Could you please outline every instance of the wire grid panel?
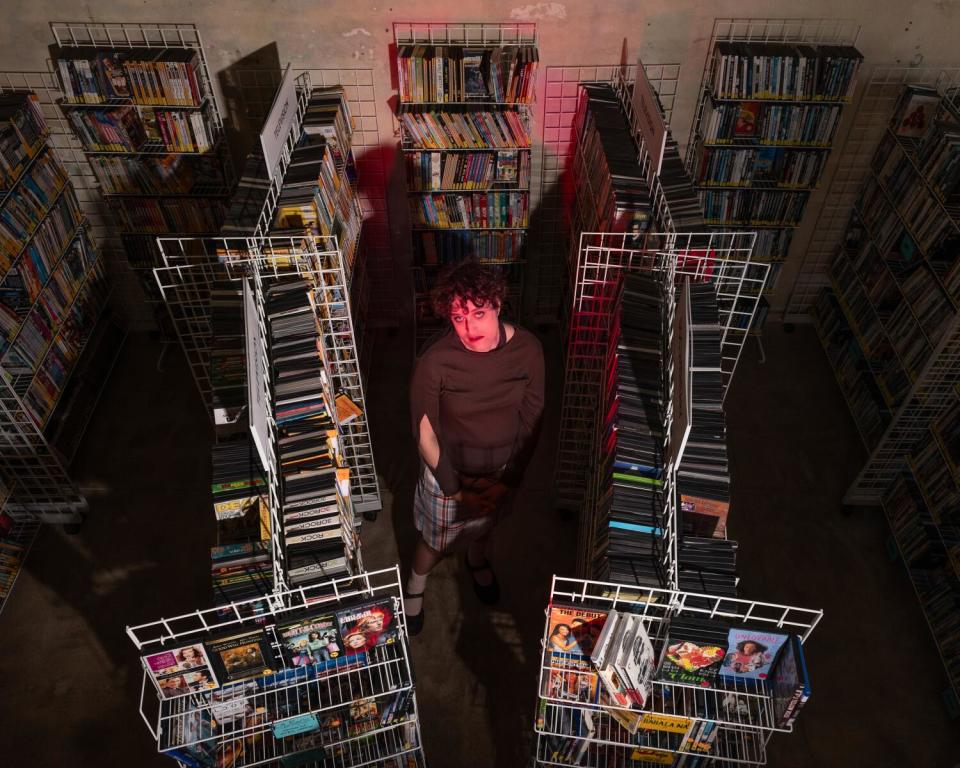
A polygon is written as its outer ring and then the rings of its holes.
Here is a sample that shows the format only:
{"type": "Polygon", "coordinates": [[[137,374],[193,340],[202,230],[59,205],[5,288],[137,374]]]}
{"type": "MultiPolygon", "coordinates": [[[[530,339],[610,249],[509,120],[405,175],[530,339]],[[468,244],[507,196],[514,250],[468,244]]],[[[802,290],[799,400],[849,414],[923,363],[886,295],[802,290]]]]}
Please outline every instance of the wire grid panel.
{"type": "Polygon", "coordinates": [[[806,321],[821,288],[829,284],[827,269],[843,239],[856,199],[870,171],[871,159],[888,126],[895,104],[905,86],[914,85],[937,87],[944,94],[960,75],[960,69],[942,69],[891,67],[875,67],[865,82],[843,145],[839,150],[836,168],[827,190],[809,243],[802,255],[798,272],[790,293],[785,310],[787,318],[792,321],[806,321]]]}
{"type": "MultiPolygon", "coordinates": [[[[367,271],[369,291],[368,307],[360,317],[368,317],[373,324],[397,326],[398,308],[395,291],[395,268],[390,243],[389,213],[386,198],[387,175],[385,150],[381,142],[377,111],[377,99],[373,70],[366,68],[299,68],[293,70],[299,81],[305,83],[308,94],[310,87],[343,87],[348,107],[352,129],[351,145],[357,170],[357,195],[363,217],[362,237],[357,262],[362,262],[367,271]]],[[[257,125],[266,119],[283,72],[273,68],[245,68],[226,74],[243,105],[244,116],[257,125]]],[[[353,282],[356,269],[352,269],[350,277],[353,282]]]]}
{"type": "Polygon", "coordinates": [[[399,566],[367,572],[277,592],[274,601],[264,607],[262,597],[205,609],[197,610],[170,618],[163,618],[143,624],[126,627],[126,633],[138,651],[150,653],[174,642],[194,642],[203,634],[231,631],[252,624],[262,624],[263,610],[278,621],[301,610],[361,599],[392,596],[397,598],[400,609],[398,617],[405,633],[406,627],[399,570],[399,566]]]}
{"type": "Polygon", "coordinates": [[[0,72],[0,94],[12,91],[29,91],[35,94],[49,132],[48,143],[53,149],[68,174],[78,201],[89,224],[89,231],[97,248],[115,258],[120,252],[120,240],[114,235],[109,212],[100,193],[99,183],[88,162],[81,143],[74,134],[58,103],[62,96],[59,80],[53,71],[34,71],[30,72],[0,72]]]}
{"type": "Polygon", "coordinates": [[[207,94],[213,103],[212,115],[218,130],[222,128],[222,118],[216,101],[199,31],[194,23],[146,23],[112,22],[104,23],[86,22],[52,21],[50,27],[58,46],[87,46],[113,48],[149,48],[164,49],[179,48],[194,49],[199,53],[201,86],[201,91],[207,94]]]}
{"type": "Polygon", "coordinates": [[[960,315],[955,315],[947,332],[914,384],[908,396],[893,416],[892,420],[862,469],[847,491],[844,502],[848,504],[879,505],[883,495],[906,466],[906,458],[921,442],[930,439],[929,427],[955,402],[957,384],[960,380],[960,315]]]}
{"type": "Polygon", "coordinates": [[[265,278],[297,275],[316,280],[317,289],[318,322],[323,333],[324,353],[332,382],[336,391],[347,395],[361,410],[360,416],[346,424],[338,424],[344,456],[350,468],[351,494],[355,512],[382,509],[374,459],[363,384],[355,341],[355,334],[342,260],[335,237],[298,236],[238,239],[229,238],[218,241],[228,273],[237,274],[252,268],[265,278]]]}
{"type": "MultiPolygon", "coordinates": [[[[371,650],[363,667],[345,663],[322,676],[309,676],[306,668],[287,669],[278,684],[253,694],[244,683],[222,687],[215,695],[218,701],[231,701],[231,692],[265,715],[248,724],[226,728],[216,738],[219,750],[245,742],[248,748],[243,750],[242,765],[257,765],[277,760],[290,744],[267,735],[272,724],[268,712],[281,706],[288,710],[282,718],[332,711],[360,700],[396,695],[413,689],[399,569],[395,567],[278,592],[267,606],[261,598],[239,602],[127,628],[127,634],[139,652],[149,654],[174,644],[199,642],[207,634],[265,628],[274,646],[280,648],[275,624],[309,611],[375,598],[392,598],[400,642],[371,650]]],[[[144,669],[141,691],[141,714],[160,750],[187,746],[176,741],[187,730],[180,725],[203,709],[213,714],[213,696],[196,694],[167,701],[150,683],[145,660],[141,659],[144,669]]],[[[405,736],[395,727],[384,727],[331,745],[343,752],[345,764],[359,765],[405,753],[416,753],[416,765],[423,765],[416,700],[414,695],[412,717],[404,726],[405,736]]]]}
{"type": "MultiPolygon", "coordinates": [[[[538,734],[537,763],[547,765],[576,764],[601,768],[614,760],[645,760],[673,764],[673,753],[683,752],[684,738],[669,737],[662,731],[644,731],[653,740],[643,743],[648,752],[638,755],[636,738],[610,717],[610,707],[575,698],[572,692],[595,685],[595,672],[576,669],[550,648],[550,611],[546,611],[541,646],[543,650],[538,685],[539,706],[535,729],[538,734]],[[570,760],[571,751],[583,758],[570,760]]],[[[666,644],[671,623],[675,620],[711,620],[768,631],[795,634],[805,643],[822,618],[822,611],[791,606],[664,589],[553,576],[549,603],[573,604],[596,610],[617,610],[641,616],[656,653],[666,644]]],[[[724,763],[766,764],[766,746],[775,731],[791,732],[793,726],[781,727],[775,717],[771,692],[740,682],[730,683],[730,688],[699,689],[659,680],[652,683],[662,695],[650,697],[650,708],[641,711],[684,720],[713,721],[719,733],[708,758],[724,763]],[[750,703],[752,718],[744,718],[737,708],[724,708],[723,699],[731,694],[750,703]]]]}
{"type": "MultiPolygon", "coordinates": [[[[206,241],[195,237],[181,238],[157,237],[156,242],[164,268],[154,268],[154,275],[169,313],[171,321],[189,364],[209,418],[214,419],[213,389],[210,368],[210,354],[212,335],[211,312],[209,298],[213,284],[228,277],[217,255],[221,244],[215,240],[206,241]],[[170,267],[196,265],[198,269],[171,270],[170,267]]],[[[282,188],[284,176],[293,150],[298,140],[310,86],[309,76],[304,75],[296,80],[297,110],[291,124],[291,128],[283,147],[261,211],[252,235],[258,237],[269,231],[282,188]]]]}
{"type": "MultiPolygon", "coordinates": [[[[687,748],[685,735],[651,728],[643,729],[643,746],[637,746],[637,734],[630,734],[606,708],[583,707],[579,702],[541,698],[542,711],[535,725],[539,740],[537,760],[539,765],[573,765],[602,768],[613,765],[673,765],[689,754],[712,760],[712,765],[765,765],[767,761],[766,747],[773,733],[762,729],[742,727],[719,722],[708,752],[687,748]]],[[[582,683],[584,689],[594,683],[589,673],[572,672],[558,668],[553,671],[553,679],[571,688],[582,683]]],[[[633,719],[641,711],[632,709],[625,714],[633,719]]],[[[688,720],[710,719],[667,715],[688,720]]],[[[682,696],[685,691],[677,689],[677,693],[682,696]]]]}
{"type": "Polygon", "coordinates": [[[69,476],[61,460],[54,452],[17,395],[7,381],[5,374],[0,374],[0,465],[4,482],[15,491],[7,501],[5,511],[16,521],[38,520],[50,523],[74,523],[79,521],[87,506],[87,502],[69,476]]]}
{"type": "Polygon", "coordinates": [[[697,137],[701,130],[701,122],[707,95],[710,90],[713,59],[717,43],[723,42],[770,43],[787,43],[817,45],[855,45],[861,29],[860,23],[856,19],[815,17],[807,18],[750,18],[725,17],[715,19],[710,41],[707,51],[697,104],[688,142],[686,160],[688,171],[693,178],[697,160],[697,137]]]}
{"type": "MultiPolygon", "coordinates": [[[[210,104],[206,113],[211,121],[216,144],[223,135],[223,122],[221,110],[214,91],[201,36],[195,24],[170,22],[158,23],[61,21],[52,21],[49,25],[57,46],[91,46],[103,48],[193,49],[199,54],[198,85],[210,104]]],[[[91,187],[97,200],[94,205],[100,211],[106,234],[103,246],[115,267],[115,273],[121,288],[124,306],[136,320],[137,325],[147,328],[157,328],[158,319],[154,314],[157,302],[136,274],[137,268],[128,263],[128,251],[118,233],[121,229],[114,214],[106,204],[89,163],[85,162],[86,171],[91,179],[91,187]]],[[[155,259],[152,239],[148,238],[136,246],[137,250],[145,250],[151,262],[155,259]]],[[[70,134],[78,156],[86,160],[82,145],[73,137],[68,124],[64,119],[65,132],[70,134]]],[[[227,158],[223,164],[228,186],[235,181],[231,162],[227,158]]],[[[223,145],[219,150],[222,158],[227,149],[223,145]]],[[[52,82],[57,83],[56,74],[51,74],[52,82]]],[[[150,262],[149,267],[158,266],[150,262]]]]}
{"type": "Polygon", "coordinates": [[[722,329],[721,344],[724,396],[734,373],[766,279],[767,265],[749,263],[755,237],[753,232],[720,233],[648,234],[639,248],[634,246],[630,233],[583,233],[581,237],[575,276],[568,331],[558,459],[558,504],[564,508],[581,509],[588,474],[584,456],[593,457],[595,448],[593,441],[598,410],[602,399],[602,368],[606,358],[615,286],[627,271],[662,271],[675,264],[676,276],[688,276],[694,281],[709,281],[715,286],[722,329]]]}
{"type": "MultiPolygon", "coordinates": [[[[822,610],[780,604],[667,589],[626,585],[614,583],[565,577],[554,575],[551,588],[550,602],[582,604],[606,610],[613,609],[640,615],[650,623],[665,622],[678,618],[706,619],[764,628],[770,631],[796,634],[805,644],[824,615],[822,610]]],[[[549,640],[545,631],[543,641],[549,640]]]]}
{"type": "Polygon", "coordinates": [[[192,238],[158,238],[158,245],[165,267],[154,268],[153,272],[195,382],[211,418],[214,406],[213,388],[210,370],[210,355],[213,332],[210,304],[211,292],[216,284],[227,279],[226,269],[217,259],[215,241],[192,238]]]}
{"type": "MultiPolygon", "coordinates": [[[[557,321],[568,283],[567,259],[570,253],[571,212],[575,195],[573,184],[573,164],[578,142],[575,123],[582,83],[615,83],[622,77],[631,85],[636,77],[636,65],[605,64],[601,65],[550,66],[545,68],[543,108],[540,122],[541,136],[534,152],[532,173],[540,175],[539,191],[533,184],[532,194],[539,194],[530,202],[538,217],[536,258],[532,259],[533,279],[536,290],[534,313],[537,322],[552,322],[557,321]]],[[[680,71],[680,64],[644,64],[647,76],[659,98],[669,126],[676,97],[680,71]]]]}
{"type": "Polygon", "coordinates": [[[393,23],[395,45],[427,44],[481,46],[508,45],[537,45],[537,26],[535,22],[505,22],[501,23],[475,22],[413,22],[406,21],[393,23]]]}

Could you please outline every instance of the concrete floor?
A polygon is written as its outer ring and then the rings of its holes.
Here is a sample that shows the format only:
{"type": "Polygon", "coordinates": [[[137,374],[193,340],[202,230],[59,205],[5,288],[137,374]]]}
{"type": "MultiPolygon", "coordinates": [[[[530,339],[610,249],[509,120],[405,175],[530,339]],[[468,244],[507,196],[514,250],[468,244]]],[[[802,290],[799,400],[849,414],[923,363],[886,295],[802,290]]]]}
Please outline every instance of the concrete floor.
{"type": "MultiPolygon", "coordinates": [[[[173,349],[159,374],[155,368],[159,347],[143,338],[130,338],[83,445],[76,469],[91,499],[91,515],[80,535],[70,537],[55,528],[43,529],[15,591],[0,618],[2,699],[0,703],[0,765],[21,768],[76,766],[172,766],[173,762],[157,754],[138,712],[141,676],[136,653],[123,627],[211,605],[206,552],[214,534],[208,494],[210,433],[185,362],[173,349]]],[[[772,325],[765,336],[768,360],[761,366],[755,344],[748,345],[727,404],[735,487],[730,535],[739,540],[743,597],[825,609],[825,617],[807,647],[814,692],[793,735],[776,735],[769,746],[769,764],[777,768],[840,766],[955,768],[960,764],[956,722],[949,721],[939,698],[946,679],[903,567],[887,555],[887,525],[877,510],[860,510],[850,517],[840,516],[840,497],[862,459],[862,450],[813,332],[802,327],[789,336],[772,325]]],[[[547,336],[552,386],[546,430],[515,512],[498,531],[495,563],[505,593],[493,611],[478,605],[461,562],[444,561],[429,581],[426,630],[412,645],[426,754],[432,768],[523,768],[530,751],[541,632],[551,573],[573,573],[576,523],[560,521],[550,505],[559,403],[559,343],[547,336]]],[[[378,521],[363,528],[367,568],[387,567],[410,556],[414,533],[410,517],[415,461],[407,430],[404,384],[409,372],[409,345],[381,338],[369,387],[369,404],[385,507],[378,521]]]]}

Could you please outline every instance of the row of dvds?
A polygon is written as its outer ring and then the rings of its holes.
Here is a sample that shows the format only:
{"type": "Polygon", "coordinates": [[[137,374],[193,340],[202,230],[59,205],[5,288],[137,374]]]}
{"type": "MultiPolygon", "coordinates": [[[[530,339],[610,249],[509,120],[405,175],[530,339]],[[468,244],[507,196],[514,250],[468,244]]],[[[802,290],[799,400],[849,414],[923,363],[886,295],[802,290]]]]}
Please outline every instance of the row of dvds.
{"type": "Polygon", "coordinates": [[[856,85],[856,75],[863,57],[855,47],[843,45],[798,45],[783,43],[723,42],[717,43],[713,56],[711,76],[712,92],[716,97],[729,99],[810,100],[850,101],[856,85]]]}
{"type": "Polygon", "coordinates": [[[87,151],[105,152],[137,152],[146,141],[146,131],[137,109],[131,106],[122,106],[117,108],[75,111],[68,112],[67,117],[76,136],[87,151]]]}
{"type": "Polygon", "coordinates": [[[455,45],[401,45],[397,52],[397,61],[400,98],[402,103],[456,103],[469,102],[524,103],[533,101],[535,77],[539,56],[536,46],[487,46],[467,47],[455,45]]]}
{"type": "MultiPolygon", "coordinates": [[[[677,314],[689,312],[690,323],[686,330],[690,366],[687,372],[683,364],[675,364],[674,375],[687,378],[681,389],[690,388],[689,434],[676,471],[679,510],[678,525],[680,540],[677,556],[679,586],[684,590],[733,597],[737,595],[736,542],[725,537],[730,505],[730,471],[726,440],[726,422],[723,407],[722,341],[723,331],[720,321],[716,290],[711,282],[686,282],[677,291],[677,314]]],[[[675,381],[674,392],[679,391],[675,381]]]]}
{"type": "Polygon", "coordinates": [[[97,259],[85,236],[72,240],[60,263],[57,271],[65,273],[61,278],[50,283],[49,288],[30,310],[19,329],[11,345],[5,350],[2,361],[5,368],[14,375],[25,375],[33,372],[50,344],[60,331],[66,330],[66,319],[75,315],[82,317],[92,313],[85,312],[84,307],[91,294],[90,277],[96,283],[101,276],[102,265],[94,272],[90,272],[90,267],[97,259]]]}
{"type": "Polygon", "coordinates": [[[227,280],[218,280],[211,285],[209,299],[211,328],[212,332],[209,355],[210,379],[214,409],[219,408],[237,414],[246,403],[246,346],[242,289],[237,283],[227,280]]]}
{"type": "Polygon", "coordinates": [[[26,92],[17,91],[0,95],[0,190],[9,190],[40,150],[47,132],[47,128],[36,95],[26,92]]]}
{"type": "Polygon", "coordinates": [[[221,604],[254,599],[269,594],[273,589],[273,566],[270,516],[265,475],[249,432],[215,444],[212,450],[211,494],[217,529],[216,546],[211,549],[211,581],[216,603],[221,604]]]}
{"type": "Polygon", "coordinates": [[[341,468],[336,426],[333,390],[324,363],[322,334],[318,326],[316,302],[311,285],[307,280],[283,280],[270,285],[266,294],[266,313],[269,325],[274,417],[277,428],[276,452],[281,485],[282,542],[289,583],[297,586],[352,573],[356,544],[349,498],[349,470],[341,468]]]}
{"type": "Polygon", "coordinates": [[[104,195],[163,195],[196,194],[199,190],[220,189],[225,185],[222,166],[219,161],[209,158],[184,155],[168,155],[161,157],[139,156],[135,157],[103,156],[89,156],[90,164],[104,195]]]}
{"type": "Polygon", "coordinates": [[[309,136],[322,136],[333,153],[333,158],[337,168],[343,168],[352,162],[352,119],[349,105],[343,86],[312,87],[302,122],[302,131],[309,136]]]}
{"type": "Polygon", "coordinates": [[[606,84],[585,84],[582,88],[576,119],[578,146],[574,174],[575,187],[578,191],[579,217],[583,231],[628,231],[640,233],[648,228],[651,214],[647,180],[642,173],[633,136],[617,95],[611,86],[606,84]]]}
{"type": "Polygon", "coordinates": [[[403,660],[400,608],[395,598],[387,596],[285,611],[281,615],[251,619],[257,623],[212,630],[150,650],[140,660],[161,701],[161,714],[166,726],[158,744],[162,750],[175,749],[191,741],[183,737],[184,720],[202,712],[212,717],[210,739],[227,740],[235,730],[234,721],[248,707],[262,711],[268,724],[297,715],[348,705],[359,699],[390,697],[401,687],[409,692],[412,681],[403,660]]]}
{"type": "Polygon", "coordinates": [[[893,345],[902,366],[911,379],[915,377],[932,351],[921,326],[917,323],[888,266],[883,260],[871,258],[870,243],[854,254],[839,251],[831,263],[829,273],[838,297],[857,331],[867,357],[875,357],[880,349],[893,345]]]}
{"type": "Polygon", "coordinates": [[[128,100],[141,105],[169,105],[194,106],[202,103],[203,97],[199,84],[197,70],[201,67],[198,51],[188,48],[131,48],[120,50],[87,46],[63,46],[53,50],[53,60],[68,104],[99,104],[117,99],[128,100]]]}
{"type": "Polygon", "coordinates": [[[399,116],[403,137],[402,145],[405,150],[522,149],[531,147],[529,132],[522,118],[515,111],[453,111],[403,112],[399,116]]]}
{"type": "Polygon", "coordinates": [[[790,228],[782,229],[767,229],[756,232],[752,257],[756,261],[774,261],[786,259],[793,238],[794,230],[790,228]]]}
{"type": "Polygon", "coordinates": [[[515,186],[521,189],[529,189],[531,173],[531,153],[513,150],[502,150],[495,153],[485,152],[469,153],[417,152],[405,153],[409,189],[417,191],[486,190],[496,186],[515,186]]]}
{"type": "Polygon", "coordinates": [[[703,231],[703,214],[698,195],[681,156],[678,145],[671,132],[668,132],[660,171],[657,182],[669,211],[670,223],[658,222],[657,229],[662,231],[699,232],[703,231]]]}
{"type": "Polygon", "coordinates": [[[951,459],[946,455],[947,448],[938,436],[925,442],[921,442],[910,457],[909,464],[934,523],[939,526],[954,525],[960,521],[957,511],[960,510],[960,487],[958,487],[958,477],[951,459]]]}
{"type": "Polygon", "coordinates": [[[891,202],[886,190],[876,177],[871,175],[867,179],[855,204],[858,217],[856,224],[862,224],[875,245],[876,251],[889,261],[901,263],[906,269],[921,261],[926,261],[943,286],[940,290],[955,295],[960,288],[960,272],[957,268],[956,248],[960,238],[945,237],[925,251],[920,245],[916,232],[912,225],[891,202]]]}
{"type": "Polygon", "coordinates": [[[3,607],[24,564],[38,526],[29,526],[19,525],[6,513],[0,511],[0,612],[3,607]]]}
{"type": "Polygon", "coordinates": [[[141,150],[198,153],[209,151],[213,146],[213,134],[204,114],[199,111],[182,111],[156,110],[144,113],[132,105],[97,109],[71,110],[67,114],[71,127],[87,152],[137,153],[141,150]]]}
{"type": "Polygon", "coordinates": [[[891,419],[891,411],[886,398],[882,395],[875,377],[856,337],[844,315],[832,290],[824,287],[818,295],[813,311],[814,324],[839,386],[844,395],[858,428],[867,447],[871,448],[878,442],[891,419]]]}
{"type": "Polygon", "coordinates": [[[447,229],[527,228],[529,219],[529,197],[528,193],[508,192],[487,192],[464,194],[449,193],[443,194],[426,194],[409,202],[414,226],[447,229]]]}
{"type": "Polygon", "coordinates": [[[953,532],[949,538],[955,539],[960,521],[960,472],[957,467],[960,456],[960,400],[954,398],[952,403],[939,415],[930,428],[930,439],[918,442],[910,458],[909,463],[933,521],[942,533],[949,528],[953,532]]]}
{"type": "Polygon", "coordinates": [[[214,446],[212,453],[212,464],[211,487],[214,515],[218,521],[236,518],[242,518],[250,507],[258,505],[261,499],[266,493],[266,483],[264,472],[249,434],[236,439],[219,443],[214,446]]]}
{"type": "Polygon", "coordinates": [[[237,186],[233,192],[222,225],[221,234],[225,236],[242,236],[252,234],[257,227],[271,188],[271,183],[265,159],[259,149],[255,148],[247,157],[241,172],[237,186]]]}
{"type": "Polygon", "coordinates": [[[28,245],[0,283],[0,327],[6,340],[11,339],[25,314],[40,295],[64,254],[64,249],[75,234],[82,219],[82,214],[72,188],[68,188],[58,199],[49,213],[34,233],[28,245]]]}
{"type": "Polygon", "coordinates": [[[705,149],[702,155],[698,178],[698,183],[705,186],[771,186],[788,189],[809,189],[815,186],[825,162],[825,154],[806,151],[764,147],[756,149],[705,149]]]}
{"type": "Polygon", "coordinates": [[[713,224],[780,226],[798,226],[803,213],[808,196],[801,192],[783,192],[744,190],[711,190],[702,190],[701,195],[706,223],[713,224]]]}
{"type": "Polygon", "coordinates": [[[919,174],[912,160],[907,154],[902,142],[888,134],[877,148],[872,164],[877,183],[915,235],[919,248],[925,252],[933,251],[946,239],[957,240],[958,225],[944,210],[942,202],[932,193],[926,178],[919,174]]]}
{"type": "Polygon", "coordinates": [[[108,291],[102,263],[98,261],[95,265],[88,267],[85,282],[72,300],[68,312],[62,319],[54,336],[33,359],[28,361],[36,371],[23,398],[24,406],[40,429],[44,427],[57,403],[106,304],[108,291]]]}
{"type": "Polygon", "coordinates": [[[609,340],[604,389],[604,407],[598,417],[602,418],[599,479],[593,550],[588,556],[594,577],[624,583],[660,587],[665,585],[664,559],[667,539],[665,530],[663,484],[666,403],[664,349],[664,289],[660,274],[640,274],[626,275],[617,298],[609,340]]]}
{"type": "Polygon", "coordinates": [[[204,153],[209,151],[213,148],[215,141],[212,126],[207,121],[202,112],[187,112],[165,111],[156,110],[152,114],[156,124],[156,130],[159,134],[164,149],[172,152],[193,153],[204,153]]]}
{"type": "MultiPolygon", "coordinates": [[[[750,626],[736,626],[713,618],[677,616],[656,621],[626,602],[620,610],[579,603],[550,603],[544,638],[537,732],[555,737],[572,736],[585,740],[670,753],[690,751],[706,723],[733,732],[759,734],[759,728],[789,728],[812,694],[801,639],[785,632],[750,626]]],[[[581,744],[581,755],[554,759],[565,764],[583,765],[582,756],[590,746],[581,744]]],[[[710,743],[704,743],[694,752],[710,753],[710,743]]],[[[677,765],[672,756],[658,764],[677,765]]]]}
{"type": "Polygon", "coordinates": [[[804,146],[828,148],[840,123],[841,105],[798,105],[766,104],[761,102],[719,103],[707,100],[700,125],[703,141],[707,143],[749,143],[804,146]]]}
{"type": "Polygon", "coordinates": [[[907,394],[914,376],[912,366],[925,351],[922,336],[918,337],[915,325],[911,328],[911,320],[904,321],[906,305],[902,303],[899,314],[889,316],[885,322],[880,320],[850,266],[840,253],[831,266],[832,285],[839,307],[855,337],[867,367],[867,372],[874,376],[878,390],[887,406],[894,406],[900,403],[907,394]],[[898,331],[913,331],[902,338],[891,335],[898,331]]]}
{"type": "Polygon", "coordinates": [[[957,154],[960,149],[960,116],[951,98],[942,98],[936,89],[922,86],[911,86],[904,89],[895,107],[890,123],[890,133],[903,143],[905,151],[912,155],[922,176],[926,179],[935,195],[948,206],[955,206],[960,188],[960,168],[957,154]]]}
{"type": "Polygon", "coordinates": [[[276,209],[272,231],[279,235],[285,230],[307,230],[318,236],[336,236],[347,276],[351,275],[358,251],[363,220],[354,188],[347,178],[347,166],[338,167],[335,160],[334,146],[319,132],[310,133],[304,132],[291,155],[276,209]]]}
{"type": "Polygon", "coordinates": [[[54,152],[47,150],[37,158],[27,173],[20,178],[15,188],[6,196],[0,209],[0,272],[8,270],[16,257],[22,250],[66,184],[67,174],[54,152]]]}
{"type": "Polygon", "coordinates": [[[150,234],[188,233],[197,234],[218,232],[225,213],[223,202],[215,199],[193,198],[188,199],[166,198],[120,199],[114,198],[111,202],[111,207],[116,215],[122,228],[129,232],[150,234]]]}
{"type": "Polygon", "coordinates": [[[884,495],[883,507],[934,637],[951,683],[955,690],[960,690],[960,528],[937,526],[932,520],[920,493],[909,473],[899,476],[884,495]]]}
{"type": "Polygon", "coordinates": [[[523,261],[525,252],[526,233],[522,231],[494,232],[489,231],[463,232],[422,231],[415,240],[415,257],[421,266],[435,266],[456,263],[469,259],[475,259],[488,264],[508,264],[523,261]]]}

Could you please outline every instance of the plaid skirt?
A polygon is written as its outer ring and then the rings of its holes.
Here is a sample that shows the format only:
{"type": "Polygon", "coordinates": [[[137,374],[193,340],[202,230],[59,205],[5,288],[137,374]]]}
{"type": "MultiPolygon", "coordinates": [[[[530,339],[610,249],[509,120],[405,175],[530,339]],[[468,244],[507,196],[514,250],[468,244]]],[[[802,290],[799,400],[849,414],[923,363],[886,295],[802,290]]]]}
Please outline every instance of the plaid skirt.
{"type": "MultiPolygon", "coordinates": [[[[490,533],[508,506],[512,493],[507,493],[496,510],[489,515],[478,517],[459,516],[459,504],[455,499],[444,494],[433,474],[425,463],[421,462],[421,469],[414,499],[414,521],[426,544],[438,552],[447,552],[465,547],[469,543],[490,533]]],[[[496,482],[495,476],[489,482],[496,482]]]]}

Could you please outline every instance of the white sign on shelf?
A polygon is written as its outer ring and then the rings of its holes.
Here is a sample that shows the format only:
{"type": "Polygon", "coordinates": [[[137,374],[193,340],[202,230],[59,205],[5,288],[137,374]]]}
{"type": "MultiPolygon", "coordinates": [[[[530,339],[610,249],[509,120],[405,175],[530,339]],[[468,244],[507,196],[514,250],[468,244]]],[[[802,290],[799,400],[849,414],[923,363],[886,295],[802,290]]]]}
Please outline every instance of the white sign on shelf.
{"type": "Polygon", "coordinates": [[[267,447],[269,443],[269,405],[267,401],[265,373],[267,362],[265,358],[258,313],[249,278],[244,278],[243,283],[244,315],[245,329],[247,380],[247,392],[250,432],[264,468],[269,466],[267,447]]]}
{"type": "Polygon", "coordinates": [[[289,63],[284,72],[277,94],[271,107],[260,134],[260,140],[269,178],[272,180],[297,112],[297,97],[294,79],[291,75],[289,63]]]}
{"type": "Polygon", "coordinates": [[[633,113],[651,161],[651,169],[656,175],[660,174],[667,136],[667,129],[656,93],[647,77],[642,60],[638,59],[632,98],[633,113]]]}

